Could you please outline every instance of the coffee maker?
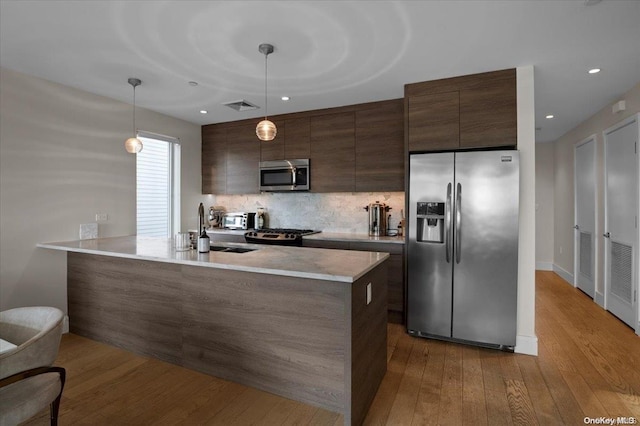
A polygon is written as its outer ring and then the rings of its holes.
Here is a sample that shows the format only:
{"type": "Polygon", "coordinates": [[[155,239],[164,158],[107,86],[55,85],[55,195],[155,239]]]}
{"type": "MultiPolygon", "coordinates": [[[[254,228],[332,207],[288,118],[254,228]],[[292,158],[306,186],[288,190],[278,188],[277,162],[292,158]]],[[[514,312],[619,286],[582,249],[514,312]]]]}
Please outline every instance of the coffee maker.
{"type": "Polygon", "coordinates": [[[383,203],[378,202],[380,201],[376,201],[364,207],[365,210],[369,212],[368,232],[370,236],[383,236],[387,235],[387,213],[392,208],[383,203]]]}

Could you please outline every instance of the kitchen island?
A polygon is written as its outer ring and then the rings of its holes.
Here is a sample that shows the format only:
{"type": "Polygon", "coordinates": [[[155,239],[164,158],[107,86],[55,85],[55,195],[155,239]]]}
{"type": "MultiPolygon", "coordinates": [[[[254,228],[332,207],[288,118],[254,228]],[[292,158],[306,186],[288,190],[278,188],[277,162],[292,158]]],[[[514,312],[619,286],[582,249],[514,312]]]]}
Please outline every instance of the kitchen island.
{"type": "Polygon", "coordinates": [[[215,245],[255,250],[243,253],[217,251],[201,254],[194,251],[176,252],[168,239],[132,236],[56,243],[38,244],[43,248],[67,251],[69,324],[71,332],[142,354],[344,414],[345,424],[361,424],[386,370],[386,317],[387,253],[317,249],[312,248],[220,243],[215,245]]]}

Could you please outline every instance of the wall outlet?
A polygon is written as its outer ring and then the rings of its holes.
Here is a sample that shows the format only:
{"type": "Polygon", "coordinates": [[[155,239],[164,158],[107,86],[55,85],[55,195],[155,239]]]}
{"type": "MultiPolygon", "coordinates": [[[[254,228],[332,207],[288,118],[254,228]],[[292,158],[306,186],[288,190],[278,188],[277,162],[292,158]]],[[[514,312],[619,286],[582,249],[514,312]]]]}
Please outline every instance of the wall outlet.
{"type": "Polygon", "coordinates": [[[563,249],[561,245],[559,248],[559,253],[562,254],[563,253],[563,249]]]}
{"type": "Polygon", "coordinates": [[[367,305],[371,303],[372,299],[372,283],[368,283],[366,286],[366,303],[367,305]]]}
{"type": "Polygon", "coordinates": [[[106,213],[96,213],[95,218],[96,221],[108,221],[108,214],[106,213]]]}

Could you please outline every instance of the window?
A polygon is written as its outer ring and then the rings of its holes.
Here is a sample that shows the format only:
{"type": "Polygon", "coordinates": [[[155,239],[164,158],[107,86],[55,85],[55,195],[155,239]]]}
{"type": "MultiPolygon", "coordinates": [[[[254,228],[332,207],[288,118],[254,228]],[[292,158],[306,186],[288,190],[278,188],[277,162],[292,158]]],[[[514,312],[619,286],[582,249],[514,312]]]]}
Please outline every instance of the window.
{"type": "Polygon", "coordinates": [[[179,139],[147,132],[139,131],[137,136],[143,142],[143,149],[136,156],[137,235],[145,236],[170,237],[180,229],[180,146],[179,139]]]}

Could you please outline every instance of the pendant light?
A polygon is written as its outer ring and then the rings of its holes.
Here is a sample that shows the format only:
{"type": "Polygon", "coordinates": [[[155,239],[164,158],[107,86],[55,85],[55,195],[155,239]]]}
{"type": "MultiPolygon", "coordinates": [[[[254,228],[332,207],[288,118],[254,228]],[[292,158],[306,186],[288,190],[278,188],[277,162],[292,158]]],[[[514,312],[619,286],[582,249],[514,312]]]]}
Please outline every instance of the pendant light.
{"type": "Polygon", "coordinates": [[[267,58],[269,54],[273,53],[274,49],[273,45],[267,43],[258,45],[258,50],[265,55],[265,119],[259,122],[256,128],[256,134],[258,138],[262,141],[271,141],[275,138],[277,133],[277,129],[274,123],[267,119],[267,58]]]}
{"type": "Polygon", "coordinates": [[[136,87],[142,83],[140,79],[134,78],[129,78],[128,82],[133,88],[133,136],[125,141],[125,148],[128,153],[132,153],[134,154],[139,152],[142,150],[143,146],[142,142],[136,136],[135,113],[135,91],[136,87]]]}

